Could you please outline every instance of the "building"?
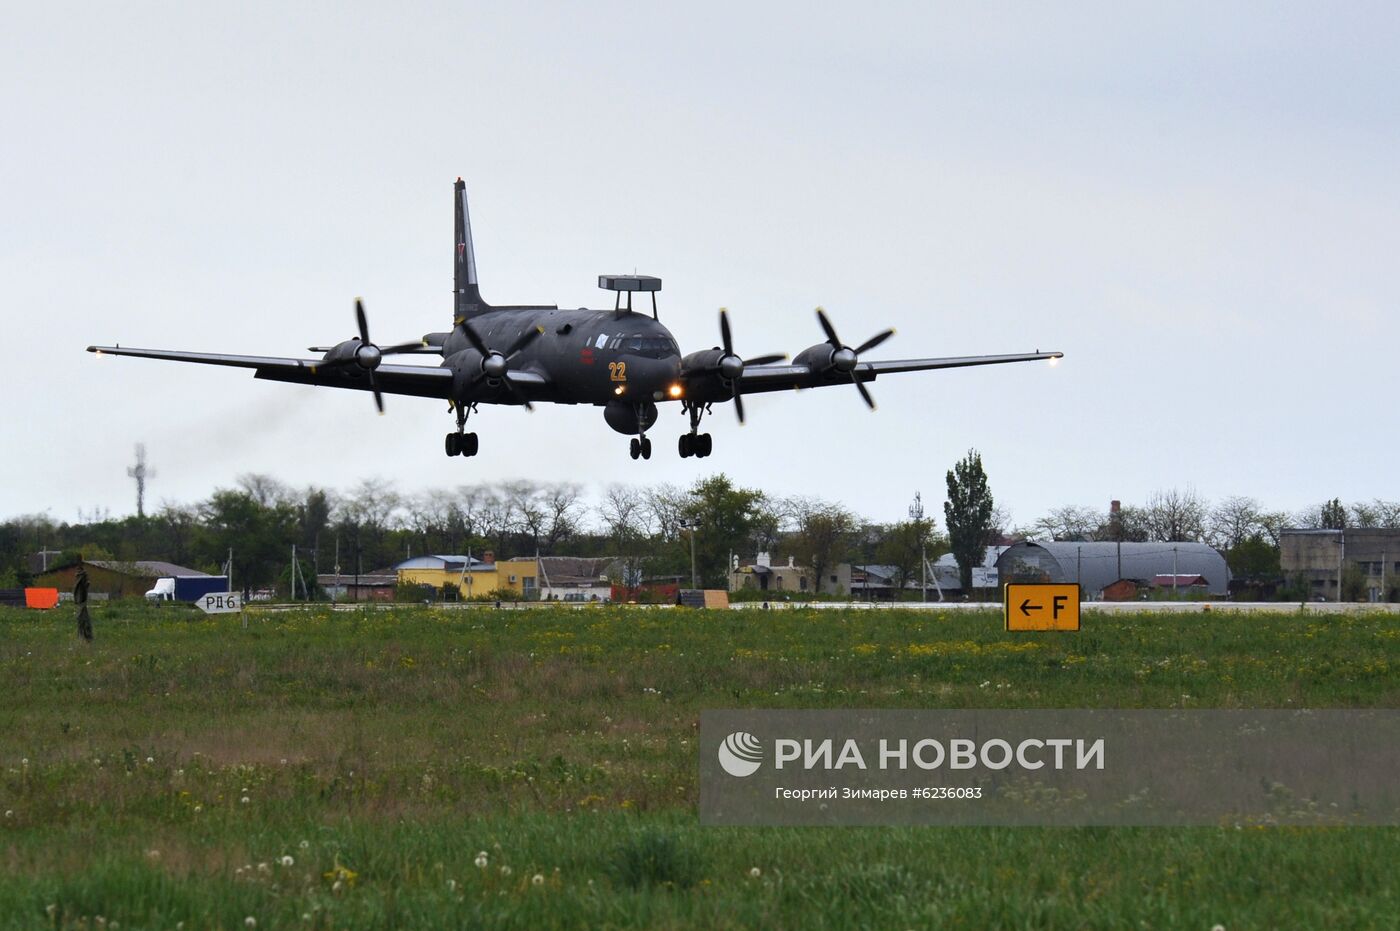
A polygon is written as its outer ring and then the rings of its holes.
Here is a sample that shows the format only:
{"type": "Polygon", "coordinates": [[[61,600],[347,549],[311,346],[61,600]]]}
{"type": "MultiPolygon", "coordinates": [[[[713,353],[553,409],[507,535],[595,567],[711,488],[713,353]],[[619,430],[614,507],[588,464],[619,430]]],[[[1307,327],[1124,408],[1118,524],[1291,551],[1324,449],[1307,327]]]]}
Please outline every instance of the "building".
{"type": "Polygon", "coordinates": [[[610,601],[612,594],[611,579],[615,571],[616,558],[610,557],[583,558],[579,557],[550,556],[537,558],[539,599],[543,601],[587,602],[610,601]]]}
{"type": "Polygon", "coordinates": [[[84,560],[80,559],[61,566],[56,566],[37,576],[34,583],[36,587],[49,587],[71,592],[75,583],[78,568],[86,568],[90,594],[114,599],[123,598],[141,598],[154,587],[157,579],[180,577],[209,577],[207,573],[162,561],[150,560],[84,560]]]}
{"type": "Polygon", "coordinates": [[[1190,588],[1190,594],[1206,594],[1223,597],[1227,594],[1230,575],[1224,557],[1215,549],[1204,544],[1183,542],[1130,543],[1102,542],[1028,542],[1006,547],[995,562],[1000,582],[1036,582],[1079,583],[1084,600],[1102,600],[1111,585],[1110,598],[1124,587],[1113,584],[1127,580],[1149,588],[1158,576],[1201,577],[1205,584],[1190,588]]]}
{"type": "Polygon", "coordinates": [[[394,567],[398,585],[424,587],[440,594],[446,588],[455,589],[461,599],[490,597],[532,600],[538,597],[538,565],[535,559],[497,561],[492,552],[486,551],[480,559],[467,555],[428,555],[405,560],[394,567]]]}
{"type": "Polygon", "coordinates": [[[810,593],[812,589],[812,573],[809,568],[796,566],[794,557],[788,555],[786,564],[774,565],[769,552],[759,552],[752,561],[742,560],[731,570],[729,578],[729,591],[734,592],[745,590],[780,593],[810,593]]]}
{"type": "Polygon", "coordinates": [[[1280,565],[1286,580],[1301,580],[1314,598],[1330,601],[1361,599],[1375,602],[1400,600],[1400,528],[1303,529],[1289,528],[1282,531],[1280,539],[1280,565]]]}
{"type": "MultiPolygon", "coordinates": [[[[928,579],[931,596],[940,600],[961,599],[965,596],[970,599],[984,600],[988,595],[999,599],[1000,581],[997,561],[1008,546],[987,546],[981,565],[972,567],[971,582],[972,590],[966,593],[962,589],[959,568],[956,558],[952,553],[945,554],[931,564],[933,570],[928,579]]],[[[917,585],[922,586],[922,580],[916,580],[917,585]]]]}
{"type": "Polygon", "coordinates": [[[396,597],[398,577],[393,569],[380,569],[370,573],[352,574],[320,573],[316,578],[318,585],[333,602],[393,601],[396,597]]]}

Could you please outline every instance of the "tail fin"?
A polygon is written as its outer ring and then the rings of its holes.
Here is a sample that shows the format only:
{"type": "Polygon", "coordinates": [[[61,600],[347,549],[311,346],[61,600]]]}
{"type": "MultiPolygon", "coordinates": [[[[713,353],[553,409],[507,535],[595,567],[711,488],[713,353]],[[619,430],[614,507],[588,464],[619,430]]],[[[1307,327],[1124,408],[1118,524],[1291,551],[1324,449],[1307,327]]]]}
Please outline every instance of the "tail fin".
{"type": "Polygon", "coordinates": [[[487,308],[479,292],[467,197],[463,180],[458,177],[454,187],[455,212],[454,281],[454,324],[487,308]]]}

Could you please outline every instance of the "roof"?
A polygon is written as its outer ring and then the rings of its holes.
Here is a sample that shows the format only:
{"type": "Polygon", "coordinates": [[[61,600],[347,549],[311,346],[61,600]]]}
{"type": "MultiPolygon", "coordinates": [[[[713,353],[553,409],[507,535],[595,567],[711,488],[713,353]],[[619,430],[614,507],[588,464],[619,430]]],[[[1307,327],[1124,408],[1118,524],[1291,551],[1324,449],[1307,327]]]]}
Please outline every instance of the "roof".
{"type": "Polygon", "coordinates": [[[1208,586],[1208,581],[1204,576],[1197,574],[1186,575],[1158,574],[1152,578],[1152,586],[1157,587],[1168,587],[1177,586],[1186,587],[1199,585],[1208,586]]]}
{"type": "Polygon", "coordinates": [[[1224,558],[1216,549],[1204,544],[1183,542],[1125,543],[1105,542],[1022,542],[1007,548],[996,561],[1002,581],[1011,581],[1027,575],[1043,574],[1049,582],[1080,583],[1085,598],[1093,598],[1107,586],[1120,579],[1152,579],[1159,575],[1202,576],[1212,594],[1226,595],[1230,574],[1224,558]]]}
{"type": "Polygon", "coordinates": [[[543,556],[538,559],[540,570],[540,585],[550,587],[579,586],[585,584],[593,584],[603,582],[611,565],[615,562],[615,557],[595,557],[591,558],[559,556],[543,556]]]}
{"type": "Polygon", "coordinates": [[[461,572],[470,561],[472,571],[479,571],[491,568],[494,564],[471,556],[463,555],[434,554],[411,558],[398,563],[392,568],[397,571],[402,570],[421,569],[455,571],[461,572]]]}
{"type": "Polygon", "coordinates": [[[83,564],[122,574],[153,578],[166,577],[209,577],[208,573],[180,566],[169,562],[154,560],[83,560],[83,564]],[[135,573],[131,572],[132,568],[138,571],[135,573]]]}

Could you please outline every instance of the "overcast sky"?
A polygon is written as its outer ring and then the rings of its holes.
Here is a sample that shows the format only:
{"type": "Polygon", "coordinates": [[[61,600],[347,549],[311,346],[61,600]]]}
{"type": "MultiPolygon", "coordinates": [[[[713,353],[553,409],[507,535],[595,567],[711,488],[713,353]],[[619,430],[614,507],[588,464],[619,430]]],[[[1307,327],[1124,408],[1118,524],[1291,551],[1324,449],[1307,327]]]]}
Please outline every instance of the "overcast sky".
{"type": "Polygon", "coordinates": [[[132,445],[143,440],[156,471],[149,500],[195,501],[247,471],[345,489],[367,475],[391,476],[404,491],[510,479],[686,483],[721,469],[749,486],[836,498],[874,520],[900,519],[916,489],[937,510],[947,467],[971,446],[982,452],[996,499],[1024,524],[1054,505],[1139,501],[1158,488],[1191,485],[1208,498],[1250,493],[1276,509],[1400,494],[1395,478],[1400,220],[1400,13],[1394,4],[690,4],[453,4],[28,4],[8,9],[0,39],[0,287],[5,339],[6,452],[0,470],[0,513],[133,512],[132,445]],[[662,409],[653,460],[634,462],[596,408],[482,409],[480,457],[446,459],[441,445],[453,421],[439,402],[390,396],[382,419],[366,394],[256,382],[247,371],[87,355],[89,342],[287,356],[353,335],[352,299],[363,294],[376,340],[388,343],[447,328],[451,315],[451,183],[467,179],[482,289],[487,301],[611,306],[595,276],[632,269],[663,277],[662,316],[686,352],[717,343],[717,307],[729,306],[741,353],[796,352],[821,339],[812,308],[821,303],[852,346],[888,325],[899,331],[872,359],[1062,349],[1064,362],[890,376],[870,386],[881,408],[870,415],[852,387],[751,397],[743,429],[727,405],[706,422],[716,453],[703,461],[674,455],[685,421],[675,404],[662,409]]]}

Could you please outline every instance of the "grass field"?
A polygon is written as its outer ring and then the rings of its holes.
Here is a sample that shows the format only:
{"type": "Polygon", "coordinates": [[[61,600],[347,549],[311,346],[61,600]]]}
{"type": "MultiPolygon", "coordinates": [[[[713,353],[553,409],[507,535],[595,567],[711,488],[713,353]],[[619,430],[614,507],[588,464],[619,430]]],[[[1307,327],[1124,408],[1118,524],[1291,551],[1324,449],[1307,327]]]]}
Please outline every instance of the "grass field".
{"type": "Polygon", "coordinates": [[[95,645],[76,640],[70,611],[0,613],[0,928],[188,928],[440,928],[469,926],[1127,928],[1400,927],[1400,829],[716,829],[697,825],[696,729],[701,708],[1400,707],[1400,615],[1089,616],[1082,634],[1006,635],[997,613],[632,611],[621,609],[507,611],[400,608],[364,613],[294,612],[208,620],[190,611],[117,605],[97,608],[95,645]]]}

